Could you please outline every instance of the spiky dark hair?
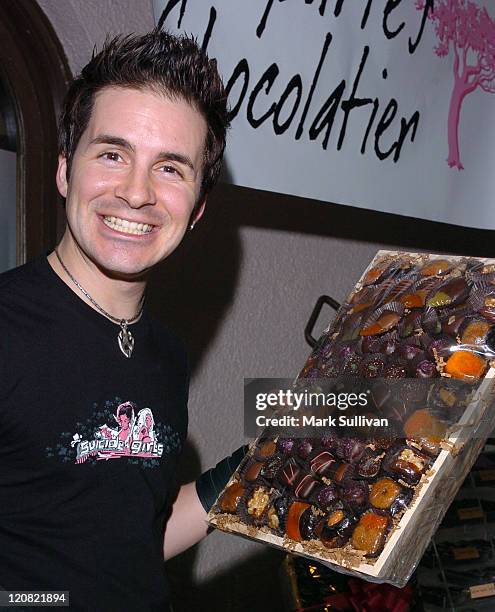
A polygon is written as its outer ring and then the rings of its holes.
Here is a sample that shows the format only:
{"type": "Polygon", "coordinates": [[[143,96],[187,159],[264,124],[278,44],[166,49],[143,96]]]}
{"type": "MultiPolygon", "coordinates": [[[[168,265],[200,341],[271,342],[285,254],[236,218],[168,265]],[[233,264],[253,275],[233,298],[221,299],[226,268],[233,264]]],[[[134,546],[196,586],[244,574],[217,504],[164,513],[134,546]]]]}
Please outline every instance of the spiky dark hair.
{"type": "Polygon", "coordinates": [[[65,99],[59,122],[59,153],[65,156],[67,161],[67,175],[69,179],[72,160],[78,143],[90,120],[96,93],[106,87],[116,86],[128,88],[145,89],[162,92],[173,99],[183,99],[200,112],[207,123],[201,191],[198,204],[217,182],[221,168],[227,130],[229,126],[226,94],[215,60],[209,59],[206,53],[200,49],[194,38],[184,35],[177,36],[156,28],[145,35],[121,35],[106,40],[100,52],[95,48],[91,59],[71,84],[65,99]]]}

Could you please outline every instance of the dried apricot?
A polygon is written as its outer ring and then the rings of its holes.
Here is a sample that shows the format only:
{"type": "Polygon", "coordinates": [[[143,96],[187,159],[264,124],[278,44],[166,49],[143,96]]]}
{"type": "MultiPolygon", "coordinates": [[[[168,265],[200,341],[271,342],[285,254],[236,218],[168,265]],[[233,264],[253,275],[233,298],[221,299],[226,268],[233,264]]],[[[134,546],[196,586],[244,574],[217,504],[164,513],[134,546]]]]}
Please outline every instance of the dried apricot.
{"type": "Polygon", "coordinates": [[[288,537],[296,541],[301,541],[302,537],[300,531],[299,522],[301,516],[306,509],[310,507],[309,503],[295,501],[291,505],[289,509],[286,526],[286,533],[288,537]]]}
{"type": "Polygon", "coordinates": [[[373,506],[380,509],[388,509],[394,502],[401,490],[400,485],[390,478],[382,478],[372,485],[370,493],[370,501],[373,506]]]}
{"type": "Polygon", "coordinates": [[[487,365],[485,360],[479,356],[468,351],[459,350],[453,353],[453,354],[447,361],[445,368],[445,372],[451,375],[452,377],[466,381],[473,381],[481,377],[485,370],[487,365]]]}
{"type": "Polygon", "coordinates": [[[383,546],[387,529],[389,525],[389,518],[376,514],[372,512],[368,512],[362,516],[352,535],[351,542],[354,548],[358,550],[364,551],[366,555],[375,556],[380,551],[383,546]]]}
{"type": "Polygon", "coordinates": [[[244,487],[238,482],[235,482],[228,487],[224,493],[220,501],[219,506],[222,512],[235,513],[239,502],[245,491],[244,487]]]}

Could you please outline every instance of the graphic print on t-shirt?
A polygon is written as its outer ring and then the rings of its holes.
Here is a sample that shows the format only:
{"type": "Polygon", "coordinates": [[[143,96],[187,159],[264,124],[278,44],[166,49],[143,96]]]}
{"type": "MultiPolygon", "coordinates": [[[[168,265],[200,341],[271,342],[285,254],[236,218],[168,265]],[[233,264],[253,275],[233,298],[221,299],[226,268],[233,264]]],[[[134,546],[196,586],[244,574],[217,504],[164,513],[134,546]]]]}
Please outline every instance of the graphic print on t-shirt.
{"type": "Polygon", "coordinates": [[[83,423],[79,422],[75,424],[74,432],[63,432],[60,437],[61,441],[53,447],[46,447],[47,456],[52,457],[56,456],[64,462],[72,461],[77,464],[89,462],[93,464],[101,460],[125,458],[133,463],[140,463],[145,467],[156,467],[163,453],[180,452],[181,444],[179,434],[169,426],[156,422],[152,410],[148,407],[139,408],[134,402],[126,401],[117,398],[113,401],[106,401],[104,409],[100,410],[94,404],[95,412],[83,423]]]}

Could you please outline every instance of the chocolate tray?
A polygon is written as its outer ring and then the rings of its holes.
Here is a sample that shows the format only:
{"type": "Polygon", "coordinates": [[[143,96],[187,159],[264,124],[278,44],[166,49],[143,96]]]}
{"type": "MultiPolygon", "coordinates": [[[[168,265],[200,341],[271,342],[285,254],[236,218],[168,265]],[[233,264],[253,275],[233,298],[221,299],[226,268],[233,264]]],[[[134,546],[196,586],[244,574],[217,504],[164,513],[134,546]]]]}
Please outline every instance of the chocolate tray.
{"type": "MultiPolygon", "coordinates": [[[[390,527],[377,555],[369,555],[352,545],[353,539],[336,548],[324,547],[318,539],[292,539],[286,534],[278,535],[266,524],[248,524],[238,509],[222,511],[222,500],[231,485],[243,482],[246,466],[254,462],[265,434],[254,441],[248,454],[208,514],[209,524],[224,531],[250,538],[323,563],[338,571],[376,582],[387,582],[401,587],[406,584],[459,488],[495,426],[495,411],[489,409],[492,403],[494,388],[493,354],[484,340],[479,338],[479,319],[484,330],[489,329],[479,313],[483,312],[495,330],[495,316],[491,319],[492,294],[495,299],[495,260],[390,251],[379,251],[363,274],[333,322],[329,325],[296,381],[313,377],[315,368],[321,374],[327,363],[321,359],[322,351],[343,346],[350,339],[342,340],[348,321],[358,311],[365,311],[357,326],[360,335],[357,339],[351,330],[351,342],[363,342],[370,329],[375,338],[399,338],[404,330],[404,322],[411,311],[421,313],[420,319],[413,319],[415,330],[411,341],[399,339],[399,343],[425,343],[445,337],[444,328],[450,330],[462,308],[459,302],[467,297],[467,319],[451,335],[462,348],[459,352],[481,354],[486,363],[484,370],[473,375],[476,380],[462,410],[447,428],[435,453],[430,455],[428,467],[412,488],[412,499],[401,513],[389,520],[390,527]],[[360,306],[359,297],[375,292],[387,283],[387,270],[401,270],[399,275],[389,277],[386,299],[372,300],[367,310],[360,306]],[[470,292],[461,297],[458,280],[459,275],[468,283],[470,292]],[[426,280],[408,269],[435,271],[426,280]],[[422,295],[422,310],[414,311],[417,295],[422,295]],[[471,339],[475,344],[466,345],[466,338],[471,339]],[[396,317],[390,315],[394,308],[395,303],[396,317]]],[[[454,377],[466,379],[466,371],[472,372],[478,362],[473,358],[457,369],[457,360],[447,361],[458,348],[454,345],[454,351],[440,358],[434,353],[440,380],[454,377]]],[[[417,357],[412,363],[418,377],[423,373],[417,357]]],[[[385,515],[386,510],[367,509],[361,516],[374,513],[385,515]]],[[[275,487],[265,481],[265,488],[278,494],[275,487]]],[[[331,485],[332,476],[323,481],[331,485]]]]}

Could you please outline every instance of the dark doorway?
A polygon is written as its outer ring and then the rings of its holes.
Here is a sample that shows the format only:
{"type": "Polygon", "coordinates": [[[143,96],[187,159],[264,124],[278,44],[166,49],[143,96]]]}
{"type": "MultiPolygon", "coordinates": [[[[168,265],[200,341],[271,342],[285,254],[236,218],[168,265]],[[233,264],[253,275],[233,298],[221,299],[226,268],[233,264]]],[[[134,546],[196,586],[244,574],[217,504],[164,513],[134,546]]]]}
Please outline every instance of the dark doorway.
{"type": "Polygon", "coordinates": [[[20,264],[55,245],[58,229],[63,225],[63,210],[54,180],[57,157],[57,117],[71,74],[63,49],[48,19],[34,0],[1,0],[0,5],[0,95],[0,157],[5,157],[7,182],[11,191],[14,184],[15,204],[6,195],[2,210],[8,219],[8,236],[0,236],[0,241],[10,249],[8,257],[9,264],[0,263],[5,268],[20,264]],[[15,174],[14,183],[12,177],[12,167],[15,174]]]}

